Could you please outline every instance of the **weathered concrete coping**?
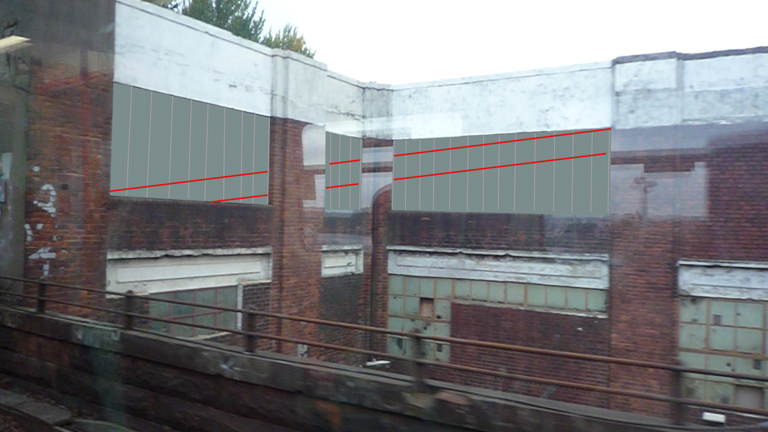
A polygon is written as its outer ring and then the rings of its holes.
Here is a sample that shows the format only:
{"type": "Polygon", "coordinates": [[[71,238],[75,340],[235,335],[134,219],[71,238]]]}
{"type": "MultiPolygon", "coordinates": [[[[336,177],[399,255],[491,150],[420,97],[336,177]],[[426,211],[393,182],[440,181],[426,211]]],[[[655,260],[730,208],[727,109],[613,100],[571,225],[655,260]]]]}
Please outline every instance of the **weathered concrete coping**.
{"type": "MultiPolygon", "coordinates": [[[[397,417],[408,423],[417,421],[428,426],[426,430],[448,430],[465,429],[487,431],[508,430],[511,425],[525,431],[567,430],[572,431],[651,431],[669,424],[666,420],[590,407],[431,381],[427,381],[428,392],[420,393],[414,392],[410,377],[396,374],[328,363],[272,353],[245,354],[223,345],[203,344],[136,332],[125,332],[114,326],[55,314],[37,315],[30,311],[0,307],[0,341],[4,327],[49,338],[190,371],[221,377],[234,381],[277,390],[283,395],[298,394],[314,402],[300,409],[312,411],[312,416],[325,416],[330,412],[355,412],[351,417],[361,421],[375,421],[377,416],[387,417],[385,430],[397,430],[397,417]],[[637,425],[620,425],[612,422],[632,422],[637,425]]],[[[274,417],[274,423],[299,427],[289,413],[269,409],[270,400],[238,401],[236,390],[228,390],[226,385],[219,396],[236,404],[247,404],[249,409],[274,417]]]]}

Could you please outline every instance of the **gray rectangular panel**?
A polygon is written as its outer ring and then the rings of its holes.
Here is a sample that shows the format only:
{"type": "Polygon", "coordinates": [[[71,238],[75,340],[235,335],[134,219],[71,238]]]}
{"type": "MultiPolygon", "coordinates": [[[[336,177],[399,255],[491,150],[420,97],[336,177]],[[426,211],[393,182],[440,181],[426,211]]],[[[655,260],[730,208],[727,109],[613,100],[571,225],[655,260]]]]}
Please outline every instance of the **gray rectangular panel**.
{"type": "MultiPolygon", "coordinates": [[[[572,160],[561,160],[554,163],[555,178],[554,193],[554,214],[566,215],[571,214],[572,208],[572,160]]],[[[569,158],[573,156],[573,151],[574,135],[568,135],[555,138],[555,159],[569,158]]],[[[565,131],[562,133],[570,133],[574,131],[565,131]]]]}
{"type": "MultiPolygon", "coordinates": [[[[591,158],[572,159],[573,169],[573,213],[579,215],[586,215],[590,214],[591,191],[592,171],[592,163],[591,158]]],[[[574,136],[574,156],[580,156],[592,154],[592,134],[578,134],[574,136]]]]}
{"type": "Polygon", "coordinates": [[[405,157],[397,157],[397,155],[406,153],[406,140],[395,140],[393,144],[393,154],[395,155],[393,158],[393,181],[392,206],[393,210],[405,210],[405,181],[397,180],[398,178],[405,177],[406,173],[405,166],[406,166],[405,157]]]}
{"type": "MultiPolygon", "coordinates": [[[[420,199],[420,209],[426,211],[432,211],[434,208],[434,182],[435,176],[425,177],[419,179],[420,199]]],[[[429,174],[434,174],[434,159],[435,153],[426,153],[421,155],[420,166],[420,175],[429,174]]],[[[434,150],[434,139],[420,139],[420,151],[427,151],[434,150]]]]}
{"type": "MultiPolygon", "coordinates": [[[[498,193],[499,197],[499,212],[510,213],[515,211],[514,203],[515,199],[515,177],[516,167],[509,166],[499,169],[498,179],[499,189],[498,193]]],[[[510,142],[499,145],[499,166],[512,165],[516,163],[515,155],[517,142],[510,142]]],[[[515,134],[502,134],[498,137],[500,141],[512,141],[516,139],[515,134]]]]}
{"type": "Polygon", "coordinates": [[[325,210],[359,210],[360,206],[361,180],[362,176],[361,169],[363,164],[360,160],[362,156],[362,139],[354,137],[332,133],[326,133],[326,157],[325,182],[326,186],[325,193],[325,210]]]}
{"type": "MultiPolygon", "coordinates": [[[[499,185],[500,181],[499,174],[499,169],[489,169],[483,171],[483,211],[494,213],[499,211],[499,185]]],[[[501,145],[496,144],[482,147],[483,149],[484,167],[497,167],[499,164],[501,145]]],[[[484,143],[499,143],[499,135],[487,135],[483,137],[484,143]]]]}
{"type": "Polygon", "coordinates": [[[331,209],[331,194],[334,189],[327,189],[327,187],[332,185],[330,176],[331,168],[330,161],[331,163],[331,148],[330,144],[331,140],[331,135],[328,131],[325,134],[325,167],[324,184],[325,188],[323,189],[324,199],[324,208],[327,210],[331,209]]]}
{"type": "MultiPolygon", "coordinates": [[[[189,99],[174,97],[172,102],[173,106],[173,112],[171,132],[170,171],[170,182],[177,182],[189,180],[189,173],[191,134],[191,102],[189,99]]],[[[173,199],[184,200],[188,199],[189,195],[189,189],[188,184],[178,184],[170,186],[169,198],[173,199]]]]}
{"type": "MultiPolygon", "coordinates": [[[[416,178],[403,180],[406,184],[406,210],[419,210],[420,204],[420,194],[419,183],[420,179],[416,178]]],[[[421,155],[417,154],[413,155],[403,156],[406,160],[406,177],[416,176],[420,175],[420,161],[421,155]]],[[[409,139],[406,143],[406,153],[415,153],[420,151],[420,140],[416,139],[409,139]]]]}
{"type": "MultiPolygon", "coordinates": [[[[483,212],[483,192],[484,170],[479,171],[472,171],[468,172],[468,212],[483,212]]],[[[472,147],[468,149],[468,165],[467,169],[475,169],[485,167],[484,162],[484,146],[472,147]]],[[[483,144],[483,136],[469,136],[467,145],[471,145],[483,144]]]]}
{"type": "MultiPolygon", "coordinates": [[[[206,158],[208,126],[208,105],[197,101],[192,101],[191,106],[191,135],[189,177],[190,180],[197,180],[206,178],[206,158]]],[[[204,201],[205,184],[204,180],[196,182],[188,183],[189,193],[189,200],[204,201]]]]}
{"type": "MultiPolygon", "coordinates": [[[[255,137],[255,122],[254,115],[244,112],[242,120],[242,173],[251,173],[257,171],[254,169],[255,155],[254,149],[255,137]]],[[[240,176],[240,183],[242,190],[242,197],[249,197],[254,196],[253,189],[256,175],[240,176]]],[[[243,203],[252,204],[254,200],[253,198],[248,198],[237,202],[243,203]]],[[[259,176],[265,176],[264,174],[259,176]]]]}
{"type": "MultiPolygon", "coordinates": [[[[269,193],[269,145],[270,123],[269,117],[259,115],[255,115],[255,138],[254,147],[255,149],[254,172],[268,172],[252,176],[252,181],[254,186],[253,195],[265,195],[269,193]]],[[[265,205],[269,203],[269,196],[261,196],[254,199],[254,204],[265,205]]]]}
{"type": "MultiPolygon", "coordinates": [[[[450,174],[450,211],[466,212],[468,208],[467,205],[467,185],[468,187],[467,172],[450,174]]],[[[468,149],[462,149],[450,150],[450,161],[451,171],[457,171],[466,170],[468,165],[468,149]]],[[[455,137],[450,139],[451,148],[462,147],[466,146],[468,141],[468,137],[455,137]]]]}
{"type": "MultiPolygon", "coordinates": [[[[205,178],[209,178],[220,177],[224,175],[224,156],[225,124],[225,108],[218,106],[210,105],[208,116],[208,125],[205,178]]],[[[212,201],[224,199],[223,194],[223,188],[224,184],[223,179],[209,180],[205,182],[205,200],[212,201]]]]}
{"type": "Polygon", "coordinates": [[[565,130],[446,138],[398,140],[394,142],[394,180],[392,196],[393,209],[412,211],[493,212],[543,214],[584,214],[601,215],[608,214],[610,163],[610,132],[575,131],[565,130]],[[592,155],[606,153],[603,157],[592,155]]]}
{"type": "Polygon", "coordinates": [[[135,87],[115,84],[113,108],[113,148],[111,189],[138,188],[131,191],[112,193],[125,196],[204,201],[225,199],[230,202],[268,204],[268,197],[239,199],[243,196],[268,194],[269,136],[269,118],[135,87]],[[230,175],[237,177],[212,180],[208,179],[230,175]],[[251,175],[254,171],[264,171],[265,174],[251,175]]]}
{"type": "MultiPolygon", "coordinates": [[[[127,181],[128,157],[129,148],[128,143],[130,123],[131,95],[131,87],[124,85],[115,83],[113,87],[113,114],[110,187],[111,190],[122,189],[126,187],[127,181]]],[[[112,195],[119,196],[126,196],[127,192],[124,191],[120,192],[113,192],[112,195]]]]}
{"type": "MultiPolygon", "coordinates": [[[[147,186],[147,167],[149,155],[149,137],[151,100],[152,96],[150,91],[138,88],[134,88],[132,93],[130,137],[129,148],[128,165],[127,169],[128,175],[128,180],[127,187],[134,187],[147,186]]],[[[147,188],[129,190],[126,196],[133,197],[147,197],[147,188]]]]}
{"type": "MultiPolygon", "coordinates": [[[[224,151],[223,155],[224,159],[224,176],[239,174],[243,173],[242,169],[243,149],[243,112],[227,108],[225,112],[225,134],[224,151]]],[[[224,179],[224,199],[240,198],[243,197],[241,187],[241,177],[232,177],[224,179]]],[[[239,200],[228,201],[234,203],[243,203],[239,200]]]]}
{"type": "Polygon", "coordinates": [[[360,160],[357,162],[350,163],[351,177],[350,183],[356,183],[359,185],[350,187],[350,209],[355,210],[360,209],[361,189],[363,187],[362,176],[362,138],[352,137],[351,140],[351,153],[350,160],[360,160]]]}
{"type": "MultiPolygon", "coordinates": [[[[330,163],[332,163],[340,161],[340,151],[339,136],[335,134],[331,134],[328,144],[330,148],[330,163]]],[[[340,168],[338,164],[334,165],[330,165],[330,172],[327,176],[329,180],[328,186],[336,186],[340,185],[340,168]]],[[[340,200],[339,202],[340,193],[339,188],[333,188],[329,189],[331,194],[330,202],[331,200],[330,209],[336,210],[340,209],[340,200]]]]}
{"type": "MultiPolygon", "coordinates": [[[[435,211],[449,211],[450,183],[450,175],[438,175],[433,177],[434,181],[434,190],[433,195],[435,211]]],[[[434,153],[434,173],[445,173],[450,171],[450,151],[440,151],[434,153]]],[[[449,148],[450,142],[450,138],[436,138],[434,141],[434,147],[436,150],[449,148]]]]}
{"type": "MultiPolygon", "coordinates": [[[[553,162],[542,163],[534,164],[535,179],[534,182],[535,191],[534,200],[534,213],[552,214],[554,206],[553,200],[554,182],[554,166],[553,162]]],[[[550,137],[535,140],[535,161],[551,161],[554,157],[554,148],[555,140],[551,136],[558,133],[546,132],[538,132],[537,137],[550,137]]]]}
{"type": "MultiPolygon", "coordinates": [[[[534,213],[534,174],[534,164],[516,165],[515,176],[515,202],[514,204],[516,213],[534,213]]],[[[535,137],[536,133],[518,133],[516,136],[516,164],[522,164],[535,161],[535,140],[529,139],[535,137]]]]}
{"type": "MultiPolygon", "coordinates": [[[[339,161],[347,161],[351,160],[351,140],[349,136],[339,136],[339,161]]],[[[339,171],[339,185],[347,185],[351,184],[351,163],[337,164],[339,171]]],[[[351,195],[349,187],[342,187],[337,189],[339,190],[339,209],[345,210],[349,210],[350,208],[351,195]]]]}
{"type": "MultiPolygon", "coordinates": [[[[172,97],[165,94],[154,92],[152,99],[152,110],[150,130],[149,150],[149,154],[147,178],[146,185],[153,185],[169,183],[170,168],[172,97]]],[[[151,198],[167,198],[169,193],[169,186],[154,187],[147,188],[147,196],[151,198]]]]}
{"type": "Polygon", "coordinates": [[[606,153],[607,155],[591,157],[592,179],[592,200],[590,213],[594,215],[608,215],[609,211],[610,167],[610,131],[593,132],[593,143],[592,154],[606,153]]]}

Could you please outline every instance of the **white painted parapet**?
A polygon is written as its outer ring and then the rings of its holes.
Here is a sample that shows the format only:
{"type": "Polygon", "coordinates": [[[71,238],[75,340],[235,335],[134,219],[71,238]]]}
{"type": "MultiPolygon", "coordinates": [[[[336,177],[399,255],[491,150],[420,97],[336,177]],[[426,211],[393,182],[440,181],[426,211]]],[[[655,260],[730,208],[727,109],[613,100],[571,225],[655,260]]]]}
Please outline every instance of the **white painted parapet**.
{"type": "Polygon", "coordinates": [[[270,49],[217,28],[139,0],[116,0],[115,82],[130,85],[267,116],[289,118],[318,125],[333,133],[389,139],[418,138],[599,128],[630,129],[688,124],[768,121],[768,48],[700,54],[665,53],[618,58],[613,61],[478,77],[391,86],[374,83],[364,83],[328,70],[325,64],[288,51],[270,49]]]}

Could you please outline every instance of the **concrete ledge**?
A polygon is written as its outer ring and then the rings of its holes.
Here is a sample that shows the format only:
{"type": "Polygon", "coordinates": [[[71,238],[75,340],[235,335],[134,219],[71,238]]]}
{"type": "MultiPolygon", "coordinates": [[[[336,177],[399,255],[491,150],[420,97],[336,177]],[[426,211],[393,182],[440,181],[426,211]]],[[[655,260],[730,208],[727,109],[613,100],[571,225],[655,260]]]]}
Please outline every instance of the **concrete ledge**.
{"type": "Polygon", "coordinates": [[[33,430],[43,432],[52,431],[56,431],[58,426],[69,424],[72,420],[72,416],[70,412],[59,407],[8,391],[0,389],[0,412],[11,417],[20,424],[33,430]]]}
{"type": "Polygon", "coordinates": [[[495,431],[513,426],[525,431],[649,431],[667,424],[665,420],[558,402],[428,381],[428,393],[414,393],[409,377],[276,354],[245,355],[225,346],[206,345],[134,332],[125,332],[111,326],[53,315],[38,315],[24,310],[0,308],[0,372],[84,401],[155,423],[185,430],[209,430],[227,423],[225,430],[250,430],[245,424],[253,421],[300,430],[348,430],[400,431],[405,430],[445,431],[466,430],[495,431]],[[632,418],[636,426],[620,425],[615,422],[632,418]]]}
{"type": "Polygon", "coordinates": [[[768,53],[768,46],[761,46],[744,49],[737,49],[698,53],[680,53],[675,51],[658,53],[625,56],[621,56],[614,59],[613,64],[620,64],[647,61],[653,61],[670,59],[691,60],[697,60],[721,57],[745,55],[762,54],[768,53]]]}

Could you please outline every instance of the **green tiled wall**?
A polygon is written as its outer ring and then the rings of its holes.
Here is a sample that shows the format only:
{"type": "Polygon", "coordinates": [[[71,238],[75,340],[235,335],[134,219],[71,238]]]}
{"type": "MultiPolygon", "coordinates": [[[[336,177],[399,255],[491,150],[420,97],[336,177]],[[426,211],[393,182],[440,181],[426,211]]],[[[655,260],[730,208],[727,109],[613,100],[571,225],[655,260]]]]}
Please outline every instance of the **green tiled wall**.
{"type": "MultiPolygon", "coordinates": [[[[406,277],[397,275],[389,275],[388,329],[410,331],[417,327],[421,328],[426,334],[450,337],[451,301],[468,301],[491,304],[533,308],[545,310],[557,310],[579,312],[606,312],[608,290],[585,289],[506,282],[494,282],[474,280],[460,280],[437,278],[406,277]],[[419,312],[421,298],[434,300],[434,312],[431,318],[420,317],[419,312]]],[[[433,344],[427,351],[428,358],[439,361],[449,361],[449,346],[445,344],[433,344]]],[[[391,335],[388,347],[390,354],[410,355],[409,346],[405,340],[391,335]]]]}
{"type": "MultiPolygon", "coordinates": [[[[762,377],[766,377],[766,363],[768,359],[766,348],[768,333],[766,329],[766,302],[732,300],[689,297],[681,297],[679,307],[679,357],[687,366],[717,371],[735,372],[762,377]]],[[[714,402],[734,404],[738,386],[749,386],[763,388],[768,388],[764,383],[748,380],[735,380],[727,378],[691,374],[685,378],[685,389],[687,397],[714,402]]],[[[764,400],[763,407],[768,409],[768,404],[764,400]]]]}
{"type": "MultiPolygon", "coordinates": [[[[225,328],[235,328],[237,319],[235,312],[222,312],[202,307],[173,304],[152,300],[178,300],[207,305],[216,305],[235,308],[238,303],[237,287],[223,287],[204,289],[179,291],[153,294],[149,296],[149,314],[153,317],[167,319],[173,319],[181,323],[206,325],[225,328]]],[[[199,328],[158,321],[151,321],[149,326],[150,330],[166,333],[180,337],[206,336],[216,332],[212,330],[199,328]]]]}

